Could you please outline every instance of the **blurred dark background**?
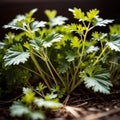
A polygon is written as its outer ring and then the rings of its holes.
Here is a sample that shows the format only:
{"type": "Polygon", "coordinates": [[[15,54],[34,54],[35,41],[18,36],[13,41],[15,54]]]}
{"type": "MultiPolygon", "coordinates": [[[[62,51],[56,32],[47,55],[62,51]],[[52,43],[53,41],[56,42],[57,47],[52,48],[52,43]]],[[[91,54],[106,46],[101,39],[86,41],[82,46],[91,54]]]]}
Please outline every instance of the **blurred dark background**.
{"type": "Polygon", "coordinates": [[[71,13],[68,10],[68,8],[72,8],[75,7],[80,8],[84,11],[85,11],[96,8],[100,10],[100,16],[105,19],[113,19],[116,21],[113,23],[120,23],[120,16],[119,9],[120,3],[119,5],[119,0],[0,0],[0,42],[4,37],[5,33],[6,33],[9,31],[4,29],[3,30],[2,26],[8,23],[18,14],[23,14],[34,8],[38,8],[38,10],[36,14],[33,16],[38,20],[45,20],[47,19],[44,13],[44,10],[49,9],[55,9],[58,11],[58,15],[62,15],[67,17],[69,18],[69,22],[73,22],[74,20],[71,13]]]}

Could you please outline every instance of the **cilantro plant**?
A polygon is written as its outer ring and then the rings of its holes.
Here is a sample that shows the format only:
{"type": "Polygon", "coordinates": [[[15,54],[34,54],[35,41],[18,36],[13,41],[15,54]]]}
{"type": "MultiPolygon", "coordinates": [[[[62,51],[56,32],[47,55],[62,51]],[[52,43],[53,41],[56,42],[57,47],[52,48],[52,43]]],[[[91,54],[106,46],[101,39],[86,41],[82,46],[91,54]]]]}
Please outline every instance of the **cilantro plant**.
{"type": "MultiPolygon", "coordinates": [[[[24,15],[18,15],[8,24],[3,27],[6,28],[13,29],[14,33],[10,32],[6,35],[4,41],[0,43],[0,52],[2,53],[0,56],[0,64],[2,64],[2,68],[0,71],[0,75],[4,76],[4,69],[10,74],[15,71],[18,71],[15,77],[15,81],[21,78],[21,81],[27,79],[27,84],[24,84],[23,92],[24,94],[20,101],[14,102],[10,109],[12,116],[19,116],[26,115],[32,119],[44,119],[45,117],[44,112],[46,109],[62,107],[59,102],[59,98],[62,98],[64,95],[69,97],[69,96],[76,88],[81,89],[84,82],[85,87],[91,89],[95,92],[98,92],[106,94],[110,94],[110,87],[114,84],[113,78],[120,73],[119,69],[120,65],[119,61],[120,47],[120,41],[119,26],[110,26],[110,32],[106,33],[99,31],[94,27],[104,27],[109,25],[114,20],[104,19],[100,18],[99,14],[99,10],[95,9],[90,10],[85,13],[80,9],[74,8],[69,10],[77,21],[76,23],[66,24],[65,22],[69,19],[62,16],[57,16],[57,10],[46,10],[45,13],[48,18],[48,21],[37,21],[33,16],[37,9],[34,9],[24,15]],[[29,79],[30,79],[38,84],[38,88],[35,88],[29,83],[29,79]],[[38,79],[39,77],[39,82],[35,80],[36,75],[38,79]]],[[[118,80],[120,77],[118,76],[114,80],[118,80]]]]}
{"type": "Polygon", "coordinates": [[[5,67],[10,66],[18,66],[23,68],[39,76],[39,80],[45,84],[50,91],[53,86],[59,87],[63,91],[63,95],[67,94],[68,95],[77,88],[81,89],[80,86],[83,82],[87,88],[91,88],[95,92],[99,92],[107,94],[110,93],[110,88],[112,84],[110,80],[110,66],[109,68],[110,63],[109,56],[110,56],[120,51],[119,39],[120,37],[119,35],[104,33],[96,31],[95,27],[104,27],[109,24],[113,22],[113,20],[103,19],[99,17],[99,10],[95,9],[90,10],[85,13],[79,8],[69,9],[69,10],[73,15],[78,22],[77,23],[65,24],[65,22],[68,18],[61,16],[56,16],[57,12],[56,10],[46,10],[45,13],[47,16],[49,21],[38,21],[32,16],[38,9],[34,9],[24,15],[19,15],[11,22],[7,25],[4,26],[4,28],[9,28],[18,32],[16,33],[8,33],[4,41],[0,43],[0,48],[5,51],[3,58],[5,67]]]}

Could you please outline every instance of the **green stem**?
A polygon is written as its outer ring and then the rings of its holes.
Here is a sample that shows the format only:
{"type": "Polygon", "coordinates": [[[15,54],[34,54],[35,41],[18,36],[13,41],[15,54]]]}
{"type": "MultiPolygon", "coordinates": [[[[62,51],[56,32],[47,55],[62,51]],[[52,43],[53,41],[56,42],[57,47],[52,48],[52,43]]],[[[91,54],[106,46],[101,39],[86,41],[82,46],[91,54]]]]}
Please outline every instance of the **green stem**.
{"type": "Polygon", "coordinates": [[[33,70],[26,67],[22,65],[18,65],[21,67],[37,75],[40,76],[40,74],[34,71],[33,70]]]}
{"type": "Polygon", "coordinates": [[[45,61],[45,62],[47,66],[52,77],[56,85],[58,85],[57,81],[56,80],[50,67],[48,63],[47,57],[45,61]]]}
{"type": "Polygon", "coordinates": [[[48,60],[48,61],[54,71],[58,77],[61,81],[65,88],[66,88],[66,85],[64,81],[56,70],[49,59],[48,60]]]}
{"type": "Polygon", "coordinates": [[[40,91],[38,91],[34,89],[32,90],[35,92],[43,98],[44,98],[44,94],[39,92],[40,91]]]}
{"type": "Polygon", "coordinates": [[[66,73],[66,91],[68,91],[70,87],[70,73],[69,69],[66,73]]]}
{"type": "Polygon", "coordinates": [[[28,24],[27,27],[27,31],[31,38],[32,39],[36,38],[35,37],[34,34],[31,29],[30,26],[30,24],[28,24]]]}
{"type": "Polygon", "coordinates": [[[85,32],[83,41],[82,50],[80,58],[80,62],[81,62],[84,54],[85,44],[85,40],[86,42],[87,35],[89,31],[89,28],[91,23],[89,21],[88,26],[87,28],[86,26],[86,31],[85,32]]]}
{"type": "Polygon", "coordinates": [[[79,80],[73,87],[72,86],[69,92],[70,93],[76,88],[83,82],[83,80],[79,80]]]}
{"type": "Polygon", "coordinates": [[[87,36],[88,33],[90,29],[93,29],[89,27],[91,26],[90,25],[91,23],[89,21],[87,28],[86,25],[83,21],[83,24],[86,28],[85,35],[84,33],[83,37],[82,50],[80,54],[80,58],[78,62],[78,64],[75,71],[74,75],[72,79],[72,82],[71,89],[74,89],[74,87],[77,88],[75,87],[77,83],[79,83],[78,81],[76,84],[77,79],[76,81],[77,78],[76,77],[78,73],[79,68],[80,70],[80,66],[83,56],[84,56],[85,44],[87,36]]]}
{"type": "Polygon", "coordinates": [[[97,58],[95,62],[93,63],[94,67],[99,61],[101,57],[104,53],[106,50],[108,46],[105,46],[100,54],[97,58]]]}
{"type": "Polygon", "coordinates": [[[87,28],[86,32],[85,32],[83,41],[82,50],[80,56],[80,60],[79,58],[78,64],[75,71],[74,75],[72,79],[72,84],[71,89],[73,89],[76,83],[75,80],[76,82],[75,78],[76,80],[76,76],[80,67],[81,62],[84,54],[85,44],[86,39],[88,31],[90,30],[87,28]]]}
{"type": "MultiPolygon", "coordinates": [[[[45,62],[45,59],[43,55],[37,51],[36,52],[36,53],[32,51],[31,51],[34,55],[38,57],[45,62]]],[[[41,68],[41,70],[44,74],[50,78],[51,78],[51,76],[41,68]]]]}
{"type": "Polygon", "coordinates": [[[34,55],[34,53],[33,55],[31,51],[30,54],[30,55],[33,61],[39,72],[42,78],[46,84],[49,90],[51,88],[47,80],[44,75],[40,66],[39,65],[39,64],[36,59],[34,55]]]}

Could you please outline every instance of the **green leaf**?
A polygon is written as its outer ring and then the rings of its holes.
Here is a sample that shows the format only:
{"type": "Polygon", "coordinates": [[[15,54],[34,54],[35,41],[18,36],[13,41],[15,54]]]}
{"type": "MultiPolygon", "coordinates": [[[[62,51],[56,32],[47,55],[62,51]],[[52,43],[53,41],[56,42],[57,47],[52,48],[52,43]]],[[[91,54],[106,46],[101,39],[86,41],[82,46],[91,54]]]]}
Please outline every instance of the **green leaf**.
{"type": "Polygon", "coordinates": [[[5,66],[16,65],[20,64],[21,63],[25,63],[28,59],[30,55],[29,52],[25,51],[27,52],[24,52],[21,45],[20,44],[16,44],[18,45],[15,45],[7,50],[7,51],[3,59],[4,59],[5,65],[5,66]]]}
{"type": "Polygon", "coordinates": [[[26,116],[33,120],[44,119],[45,119],[45,116],[43,112],[38,110],[34,111],[33,111],[27,106],[26,106],[19,101],[14,101],[11,107],[10,108],[10,115],[14,117],[17,117],[15,116],[20,117],[21,117],[25,115],[28,115],[26,116]]]}
{"type": "Polygon", "coordinates": [[[33,49],[38,51],[41,50],[42,50],[43,46],[42,47],[43,41],[44,40],[37,38],[34,40],[30,40],[30,45],[33,49]]]}
{"type": "Polygon", "coordinates": [[[33,21],[35,22],[32,22],[31,26],[32,32],[34,32],[38,30],[39,30],[40,27],[45,27],[46,22],[44,21],[39,21],[41,22],[37,21],[33,21]]]}
{"type": "Polygon", "coordinates": [[[23,93],[26,94],[22,97],[22,101],[24,101],[24,102],[29,104],[32,103],[35,98],[35,94],[31,89],[27,88],[23,88],[23,93]]]}
{"type": "MultiPolygon", "coordinates": [[[[65,88],[61,87],[63,88],[60,88],[60,85],[56,85],[51,88],[51,92],[57,94],[57,97],[58,101],[60,100],[58,98],[62,98],[64,96],[65,92],[65,88]]],[[[56,99],[55,97],[54,99],[56,99]]]]}
{"type": "Polygon", "coordinates": [[[74,51],[67,51],[66,54],[67,54],[66,58],[68,62],[74,61],[77,56],[74,51]]]}
{"type": "Polygon", "coordinates": [[[87,13],[88,21],[90,21],[94,18],[99,14],[99,10],[95,9],[93,9],[88,12],[87,13]]]}
{"type": "Polygon", "coordinates": [[[80,20],[84,20],[85,18],[84,12],[82,12],[82,10],[77,8],[71,9],[69,7],[69,11],[73,13],[74,17],[75,18],[80,20]]]}
{"type": "Polygon", "coordinates": [[[33,91],[29,88],[27,88],[23,87],[23,93],[26,94],[31,93],[33,91]]]}
{"type": "Polygon", "coordinates": [[[79,34],[83,34],[86,29],[86,27],[85,27],[80,24],[78,24],[77,27],[77,31],[79,34]]]}
{"type": "Polygon", "coordinates": [[[99,47],[95,46],[97,47],[93,46],[90,46],[87,50],[86,52],[88,53],[92,53],[98,51],[99,49],[99,47]]]}
{"type": "Polygon", "coordinates": [[[80,48],[81,45],[80,44],[81,42],[78,37],[75,36],[75,38],[74,36],[71,42],[71,46],[73,47],[80,48]]]}
{"type": "Polygon", "coordinates": [[[56,33],[57,34],[53,33],[46,36],[46,37],[42,39],[38,38],[37,38],[34,40],[30,40],[30,44],[33,49],[37,51],[42,50],[45,48],[50,47],[55,43],[60,41],[62,39],[63,35],[56,33]]]}
{"type": "Polygon", "coordinates": [[[106,38],[108,34],[106,33],[104,33],[100,32],[100,33],[97,31],[96,31],[92,33],[92,37],[94,37],[91,39],[99,41],[105,38],[105,36],[106,38]]]}
{"type": "MultiPolygon", "coordinates": [[[[32,18],[33,14],[37,11],[37,8],[30,10],[30,12],[26,13],[25,16],[25,20],[24,21],[26,24],[27,25],[33,22],[34,20],[34,18],[32,18]]],[[[29,29],[29,26],[28,27],[29,29]]]]}
{"type": "Polygon", "coordinates": [[[7,32],[9,33],[5,35],[5,39],[8,39],[4,41],[6,42],[4,43],[9,44],[13,44],[13,39],[15,38],[15,34],[11,32],[7,32]]]}
{"type": "Polygon", "coordinates": [[[57,94],[51,93],[52,94],[48,94],[45,96],[45,100],[51,100],[57,98],[57,94]]]}
{"type": "Polygon", "coordinates": [[[116,35],[112,35],[111,41],[112,40],[111,42],[108,42],[105,44],[109,46],[111,50],[119,51],[120,53],[120,35],[114,34],[116,35]]]}
{"type": "Polygon", "coordinates": [[[43,91],[46,87],[43,83],[40,82],[37,87],[36,90],[40,91],[39,92],[43,91]]]}
{"type": "Polygon", "coordinates": [[[17,15],[15,19],[14,19],[9,23],[7,24],[9,25],[5,25],[2,27],[7,28],[9,28],[17,30],[19,29],[24,30],[24,29],[26,25],[23,21],[24,21],[25,17],[24,15],[17,15]]]}
{"type": "Polygon", "coordinates": [[[57,12],[56,10],[45,10],[45,13],[46,15],[49,19],[50,20],[54,18],[56,16],[57,12]]]}
{"type": "Polygon", "coordinates": [[[0,42],[0,49],[3,49],[6,44],[4,42],[0,42]]]}
{"type": "Polygon", "coordinates": [[[61,107],[63,105],[61,103],[50,100],[45,100],[41,98],[36,98],[34,101],[35,104],[39,107],[43,107],[53,109],[61,107]]]}
{"type": "Polygon", "coordinates": [[[96,16],[95,19],[96,19],[95,26],[104,26],[108,25],[108,24],[113,22],[115,20],[105,19],[105,20],[101,18],[98,17],[100,16],[96,16]]]}
{"type": "Polygon", "coordinates": [[[26,14],[27,18],[28,16],[31,17],[32,17],[35,12],[37,12],[37,10],[39,9],[35,8],[31,10],[27,13],[26,14]]]}
{"type": "Polygon", "coordinates": [[[111,26],[109,26],[110,32],[110,34],[119,34],[120,36],[120,24],[115,24],[111,26]]]}
{"type": "Polygon", "coordinates": [[[77,33],[81,35],[83,35],[85,30],[86,30],[86,28],[80,24],[78,24],[72,23],[72,24],[67,26],[67,27],[70,31],[71,32],[75,31],[77,33]]]}
{"type": "Polygon", "coordinates": [[[57,34],[49,34],[44,40],[43,45],[45,48],[50,47],[53,45],[51,44],[58,42],[62,39],[63,35],[59,34],[55,33],[57,34]]]}
{"type": "Polygon", "coordinates": [[[68,63],[68,62],[63,61],[59,61],[60,64],[57,69],[60,73],[66,73],[66,72],[70,67],[68,63]]]}
{"type": "Polygon", "coordinates": [[[67,25],[67,28],[72,32],[73,31],[77,31],[77,29],[78,25],[74,23],[69,24],[71,25],[67,25]]]}
{"type": "Polygon", "coordinates": [[[54,18],[51,20],[51,26],[53,27],[54,26],[61,25],[65,24],[65,21],[69,19],[67,18],[62,16],[58,16],[54,18]]]}
{"type": "Polygon", "coordinates": [[[29,113],[30,112],[29,108],[25,106],[19,101],[14,101],[12,106],[10,108],[10,115],[14,117],[16,116],[21,117],[21,116],[29,113]]]}
{"type": "Polygon", "coordinates": [[[97,74],[93,76],[89,77],[85,77],[84,79],[84,83],[87,88],[92,88],[94,92],[98,92],[106,94],[109,94],[110,92],[110,88],[112,85],[112,84],[109,80],[110,74],[108,73],[99,73],[101,74],[97,74]]]}
{"type": "Polygon", "coordinates": [[[28,13],[25,14],[27,15],[18,15],[9,23],[7,24],[9,25],[5,25],[2,27],[7,28],[9,28],[17,30],[20,30],[18,29],[26,31],[27,29],[28,24],[32,23],[34,20],[32,17],[32,16],[37,10],[38,9],[34,9],[32,10],[28,13]]]}

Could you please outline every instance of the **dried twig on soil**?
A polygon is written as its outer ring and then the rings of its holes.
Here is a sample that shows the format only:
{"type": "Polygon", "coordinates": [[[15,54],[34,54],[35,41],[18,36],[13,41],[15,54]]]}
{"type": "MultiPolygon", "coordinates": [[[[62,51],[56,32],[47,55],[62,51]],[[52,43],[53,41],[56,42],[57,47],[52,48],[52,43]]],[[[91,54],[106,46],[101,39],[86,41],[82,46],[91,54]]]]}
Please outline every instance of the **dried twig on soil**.
{"type": "Polygon", "coordinates": [[[105,113],[101,112],[103,113],[91,114],[89,115],[84,118],[83,120],[96,120],[100,118],[104,118],[103,117],[111,115],[115,113],[120,112],[120,108],[112,110],[111,110],[107,112],[103,112],[105,113]]]}

